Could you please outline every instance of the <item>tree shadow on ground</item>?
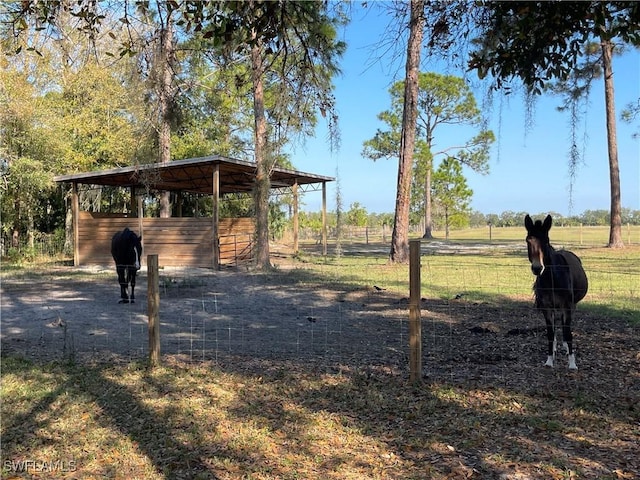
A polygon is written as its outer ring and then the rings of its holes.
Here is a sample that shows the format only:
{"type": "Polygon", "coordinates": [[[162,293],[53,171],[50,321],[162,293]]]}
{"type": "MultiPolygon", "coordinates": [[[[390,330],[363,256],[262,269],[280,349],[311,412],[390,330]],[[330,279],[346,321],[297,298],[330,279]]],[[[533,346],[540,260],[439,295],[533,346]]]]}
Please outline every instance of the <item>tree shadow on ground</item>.
{"type": "MultiPolygon", "coordinates": [[[[88,403],[96,405],[95,424],[114,433],[100,440],[102,449],[121,448],[123,436],[149,461],[151,471],[161,478],[215,478],[231,471],[259,472],[268,478],[307,474],[306,478],[326,478],[339,472],[360,471],[361,475],[386,478],[550,478],[569,471],[587,478],[611,478],[640,472],[635,449],[639,439],[632,426],[640,419],[638,380],[621,378],[625,360],[616,367],[616,358],[602,363],[603,376],[594,370],[570,372],[564,368],[544,369],[540,366],[514,365],[507,377],[425,379],[420,385],[409,384],[406,371],[395,371],[384,365],[349,365],[295,360],[289,361],[236,356],[218,364],[185,364],[167,359],[168,367],[148,373],[143,365],[90,365],[50,364],[41,367],[28,362],[13,361],[3,364],[3,375],[51,383],[54,375],[59,381],[28,409],[9,417],[3,415],[3,459],[17,458],[47,442],[52,446],[83,435],[64,435],[59,424],[66,411],[88,403]],[[236,436],[214,445],[209,442],[221,408],[231,425],[237,425],[236,436]],[[193,398],[206,407],[199,415],[215,418],[202,424],[194,412],[179,407],[181,398],[193,398]],[[274,444],[274,451],[242,438],[242,430],[249,427],[263,435],[265,443],[274,444]],[[226,403],[211,394],[210,386],[221,383],[234,398],[226,403]],[[137,373],[135,386],[116,379],[131,372],[137,373]],[[343,440],[345,435],[360,439],[355,445],[343,440]],[[293,457],[301,461],[299,468],[289,463],[293,457]],[[219,469],[223,459],[231,470],[219,469]]],[[[91,464],[90,474],[109,477],[139,476],[139,466],[118,464],[92,466],[89,454],[75,459],[81,466],[91,464]]]]}
{"type": "MultiPolygon", "coordinates": [[[[88,402],[96,405],[100,415],[95,419],[102,428],[117,431],[144,454],[151,464],[151,469],[164,478],[190,478],[213,479],[217,478],[213,471],[200,460],[200,453],[195,449],[176,440],[176,432],[161,413],[146,406],[143,400],[122,385],[115,382],[103,373],[108,366],[84,366],[65,363],[54,363],[43,366],[41,373],[44,381],[50,380],[53,375],[65,379],[22,414],[11,416],[3,415],[3,460],[19,458],[31,450],[48,444],[54,449],[65,448],[65,430],[79,428],[77,424],[89,419],[92,415],[87,412],[79,418],[70,420],[77,425],[60,425],[61,409],[69,408],[82,409],[88,402]]],[[[95,453],[86,452],[86,456],[78,456],[78,451],[74,449],[73,453],[61,454],[57,458],[71,458],[76,468],[83,468],[83,473],[108,478],[139,477],[143,466],[120,464],[116,458],[109,464],[95,465],[87,469],[95,453]]],[[[3,376],[13,375],[18,377],[38,369],[28,362],[13,359],[3,364],[3,376]]],[[[126,449],[117,435],[101,438],[104,449],[126,449]]],[[[157,385],[149,384],[150,389],[157,389],[157,385]]]]}

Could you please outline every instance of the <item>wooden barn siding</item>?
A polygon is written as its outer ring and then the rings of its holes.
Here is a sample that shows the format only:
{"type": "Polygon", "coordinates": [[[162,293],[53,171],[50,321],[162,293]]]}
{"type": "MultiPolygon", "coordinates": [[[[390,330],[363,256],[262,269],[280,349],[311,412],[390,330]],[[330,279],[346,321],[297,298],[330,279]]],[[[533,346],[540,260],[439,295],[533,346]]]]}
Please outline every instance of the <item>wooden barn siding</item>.
{"type": "MultiPolygon", "coordinates": [[[[212,220],[208,218],[180,217],[169,218],[143,218],[143,263],[149,254],[158,254],[160,266],[189,266],[211,268],[213,263],[212,244],[212,220]]],[[[104,214],[88,212],[80,212],[79,231],[79,265],[88,264],[110,265],[114,262],[110,254],[111,240],[113,234],[127,227],[140,235],[139,218],[115,214],[104,214]]],[[[253,218],[227,218],[219,220],[220,255],[222,264],[235,264],[252,258],[252,249],[255,227],[253,218]]]]}

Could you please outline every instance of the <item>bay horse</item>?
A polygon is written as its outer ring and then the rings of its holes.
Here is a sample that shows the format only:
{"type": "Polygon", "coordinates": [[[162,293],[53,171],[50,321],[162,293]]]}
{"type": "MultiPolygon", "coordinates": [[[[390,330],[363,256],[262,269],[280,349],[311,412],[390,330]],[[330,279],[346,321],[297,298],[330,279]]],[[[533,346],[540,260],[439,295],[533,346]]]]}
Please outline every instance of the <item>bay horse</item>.
{"type": "Polygon", "coordinates": [[[539,219],[535,223],[527,213],[524,220],[527,233],[526,239],[529,259],[532,272],[536,277],[533,288],[535,296],[535,305],[544,315],[546,326],[548,345],[548,355],[545,366],[550,367],[554,366],[557,342],[555,332],[556,320],[562,327],[563,344],[568,354],[569,369],[573,370],[577,369],[573,347],[571,325],[576,304],[585,297],[588,290],[588,280],[578,256],[567,250],[556,250],[550,245],[549,234],[552,223],[552,218],[549,214],[542,223],[539,219]]]}
{"type": "Polygon", "coordinates": [[[141,265],[142,245],[142,237],[137,235],[132,231],[126,228],[123,231],[115,233],[112,238],[111,249],[111,253],[116,265],[117,274],[121,290],[121,298],[119,303],[135,303],[135,297],[134,292],[136,280],[136,274],[141,265]],[[128,285],[131,284],[131,296],[128,295],[128,285]]]}

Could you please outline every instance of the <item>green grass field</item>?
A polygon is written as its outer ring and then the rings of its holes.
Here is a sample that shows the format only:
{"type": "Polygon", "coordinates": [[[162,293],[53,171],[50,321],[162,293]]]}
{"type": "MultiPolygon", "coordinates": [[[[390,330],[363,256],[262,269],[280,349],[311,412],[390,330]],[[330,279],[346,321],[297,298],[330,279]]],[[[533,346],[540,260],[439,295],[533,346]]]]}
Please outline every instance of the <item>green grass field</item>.
{"type": "MultiPolygon", "coordinates": [[[[550,232],[552,244],[557,247],[592,246],[604,246],[608,243],[609,235],[609,226],[578,226],[566,227],[554,225],[550,232]]],[[[524,228],[518,227],[492,227],[490,232],[489,227],[454,230],[450,231],[450,240],[487,242],[491,233],[492,241],[522,241],[526,234],[524,228]]],[[[640,245],[640,226],[634,225],[624,225],[622,229],[623,242],[628,245],[640,245]]],[[[444,237],[444,232],[436,232],[435,237],[444,237]]]]}
{"type": "MultiPolygon", "coordinates": [[[[609,226],[563,226],[554,224],[550,233],[553,244],[557,247],[572,247],[576,246],[591,247],[602,247],[608,245],[609,231],[609,226]]],[[[476,228],[454,229],[450,231],[450,241],[482,243],[499,242],[522,242],[526,234],[524,226],[510,227],[492,227],[484,226],[476,228]]],[[[348,244],[356,242],[361,243],[365,242],[367,238],[372,242],[383,242],[383,230],[379,228],[370,228],[366,237],[362,226],[355,235],[355,230],[347,230],[343,241],[348,244]]],[[[627,245],[640,245],[640,225],[622,225],[622,240],[627,245]]],[[[442,241],[445,237],[445,231],[437,230],[433,235],[442,241]]],[[[390,242],[390,231],[387,227],[384,232],[384,242],[390,242]]]]}
{"type": "MultiPolygon", "coordinates": [[[[502,231],[500,237],[492,242],[479,240],[473,236],[478,232],[456,231],[456,237],[446,242],[438,239],[432,242],[426,241],[422,243],[421,272],[423,296],[447,299],[463,293],[469,301],[479,301],[496,303],[518,301],[531,302],[533,278],[530,269],[522,229],[509,228],[502,231]]],[[[578,308],[606,314],[616,314],[640,325],[640,245],[636,244],[620,249],[611,249],[600,246],[562,244],[551,239],[558,248],[565,246],[580,256],[589,280],[589,293],[578,308]]],[[[306,262],[305,267],[316,271],[318,275],[333,281],[339,281],[354,287],[378,285],[408,296],[408,266],[388,264],[387,244],[371,244],[351,243],[343,246],[344,254],[336,259],[330,246],[327,258],[317,255],[317,246],[309,245],[307,250],[316,252],[309,255],[301,254],[306,262]]],[[[589,237],[599,245],[595,240],[608,233],[600,228],[589,237]]],[[[567,238],[574,238],[572,233],[567,238]]]]}

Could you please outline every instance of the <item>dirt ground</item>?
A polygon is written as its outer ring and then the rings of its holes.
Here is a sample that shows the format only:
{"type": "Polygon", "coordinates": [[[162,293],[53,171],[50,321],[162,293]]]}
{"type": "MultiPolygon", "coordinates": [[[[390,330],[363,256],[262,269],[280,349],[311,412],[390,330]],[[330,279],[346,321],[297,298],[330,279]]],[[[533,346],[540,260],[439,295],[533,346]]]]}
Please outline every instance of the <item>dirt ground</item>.
{"type": "MultiPolygon", "coordinates": [[[[166,268],[160,274],[161,355],[175,355],[190,361],[220,360],[237,355],[263,359],[287,359],[319,362],[328,365],[377,366],[404,375],[408,374],[408,299],[396,292],[378,291],[368,285],[361,288],[334,283],[319,283],[310,272],[280,268],[273,273],[262,274],[233,269],[219,271],[166,268]]],[[[119,288],[114,270],[97,267],[72,268],[59,266],[38,272],[5,277],[2,282],[1,338],[3,354],[15,352],[33,360],[71,359],[86,361],[130,361],[148,357],[147,277],[145,267],[139,272],[136,290],[136,304],[118,304],[119,288]]],[[[552,374],[539,367],[547,357],[543,318],[527,302],[499,306],[456,299],[446,300],[424,298],[422,304],[424,376],[458,381],[499,382],[517,382],[541,375],[557,375],[559,379],[567,376],[567,358],[561,353],[552,374]]],[[[594,375],[619,379],[615,388],[637,398],[639,389],[640,341],[637,328],[618,318],[592,318],[581,310],[574,331],[579,370],[567,378],[576,379],[594,375]]]]}

